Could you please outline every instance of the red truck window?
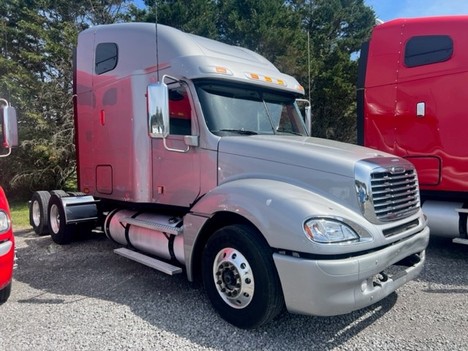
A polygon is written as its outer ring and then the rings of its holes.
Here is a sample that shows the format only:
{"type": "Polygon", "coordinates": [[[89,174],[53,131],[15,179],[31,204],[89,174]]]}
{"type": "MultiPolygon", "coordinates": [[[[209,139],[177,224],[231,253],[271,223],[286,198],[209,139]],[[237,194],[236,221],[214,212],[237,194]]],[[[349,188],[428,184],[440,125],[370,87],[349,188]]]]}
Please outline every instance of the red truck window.
{"type": "Polygon", "coordinates": [[[187,92],[183,87],[177,87],[179,88],[169,90],[169,104],[170,126],[170,133],[174,135],[191,135],[191,109],[190,102],[188,97],[187,92]]]}
{"type": "Polygon", "coordinates": [[[453,51],[453,41],[448,35],[431,35],[429,36],[417,36],[413,37],[406,43],[405,52],[405,65],[408,67],[414,67],[447,61],[451,58],[453,51]]]}

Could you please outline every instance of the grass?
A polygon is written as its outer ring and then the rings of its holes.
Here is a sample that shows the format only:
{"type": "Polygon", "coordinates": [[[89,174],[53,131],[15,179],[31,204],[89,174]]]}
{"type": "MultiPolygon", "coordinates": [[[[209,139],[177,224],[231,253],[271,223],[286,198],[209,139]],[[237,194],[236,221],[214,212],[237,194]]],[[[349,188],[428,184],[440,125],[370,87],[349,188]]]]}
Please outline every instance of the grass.
{"type": "Polygon", "coordinates": [[[29,210],[27,201],[16,201],[10,203],[10,207],[13,225],[16,229],[22,228],[26,228],[30,227],[29,220],[29,210]]]}

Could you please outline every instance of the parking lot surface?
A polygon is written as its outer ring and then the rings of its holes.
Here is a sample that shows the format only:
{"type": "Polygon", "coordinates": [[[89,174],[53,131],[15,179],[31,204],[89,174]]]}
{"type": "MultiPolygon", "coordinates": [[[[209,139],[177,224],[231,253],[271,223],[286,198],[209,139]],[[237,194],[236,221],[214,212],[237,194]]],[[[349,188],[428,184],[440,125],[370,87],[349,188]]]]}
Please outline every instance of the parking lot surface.
{"type": "Polygon", "coordinates": [[[40,237],[27,229],[16,231],[18,266],[15,273],[11,297],[0,309],[0,350],[207,350],[455,350],[468,350],[468,246],[454,245],[448,239],[432,238],[427,253],[426,266],[417,280],[410,282],[376,305],[347,315],[326,318],[295,315],[284,313],[276,321],[253,331],[240,330],[223,321],[212,309],[201,287],[190,284],[184,274],[171,277],[114,254],[115,244],[99,235],[64,246],[56,245],[48,236],[40,237]]]}

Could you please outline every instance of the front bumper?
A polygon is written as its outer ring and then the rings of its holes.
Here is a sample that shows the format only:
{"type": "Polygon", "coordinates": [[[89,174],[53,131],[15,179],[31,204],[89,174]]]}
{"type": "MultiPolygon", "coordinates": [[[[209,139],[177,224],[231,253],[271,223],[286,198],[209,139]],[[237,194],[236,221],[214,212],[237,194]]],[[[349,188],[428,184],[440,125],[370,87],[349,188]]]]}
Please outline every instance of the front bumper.
{"type": "Polygon", "coordinates": [[[319,260],[309,260],[278,254],[273,255],[280,279],[287,308],[289,312],[303,314],[323,316],[330,316],[344,314],[373,304],[388,296],[405,283],[413,279],[421,272],[425,259],[425,250],[429,241],[429,228],[425,227],[422,231],[408,238],[377,251],[359,256],[343,259],[319,260]],[[408,267],[402,267],[401,271],[388,277],[385,281],[380,280],[376,281],[375,277],[396,263],[415,254],[419,254],[420,261],[408,267]]]}
{"type": "Polygon", "coordinates": [[[13,270],[15,259],[15,254],[14,241],[10,240],[5,241],[0,243],[0,290],[7,286],[11,282],[13,274],[13,270]]]}

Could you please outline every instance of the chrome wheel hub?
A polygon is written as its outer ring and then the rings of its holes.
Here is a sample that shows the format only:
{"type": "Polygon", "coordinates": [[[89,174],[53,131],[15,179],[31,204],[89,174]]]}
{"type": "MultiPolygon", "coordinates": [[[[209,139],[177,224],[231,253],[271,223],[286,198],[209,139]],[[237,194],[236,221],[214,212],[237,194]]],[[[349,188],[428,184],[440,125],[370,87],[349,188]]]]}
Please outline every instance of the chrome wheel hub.
{"type": "Polygon", "coordinates": [[[51,206],[50,211],[49,218],[50,216],[50,228],[54,234],[57,234],[59,232],[60,226],[60,214],[58,208],[58,206],[54,204],[54,205],[51,206]]]}
{"type": "Polygon", "coordinates": [[[253,298],[254,292],[254,278],[252,270],[246,258],[238,251],[232,248],[223,248],[216,256],[213,265],[213,276],[218,292],[223,300],[230,306],[237,309],[242,309],[249,305],[253,298]]]}
{"type": "Polygon", "coordinates": [[[40,225],[41,221],[41,215],[39,203],[38,201],[33,201],[32,206],[32,216],[33,224],[37,227],[40,225]]]}

